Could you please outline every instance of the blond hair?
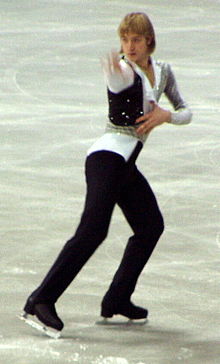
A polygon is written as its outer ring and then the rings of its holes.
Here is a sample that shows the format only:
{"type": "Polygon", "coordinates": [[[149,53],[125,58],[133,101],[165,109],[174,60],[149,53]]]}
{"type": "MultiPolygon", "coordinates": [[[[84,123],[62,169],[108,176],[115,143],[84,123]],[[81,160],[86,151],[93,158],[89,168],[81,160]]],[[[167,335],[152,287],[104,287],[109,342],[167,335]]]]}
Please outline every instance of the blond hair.
{"type": "Polygon", "coordinates": [[[153,26],[149,18],[145,13],[139,12],[134,12],[127,14],[121,22],[118,28],[118,34],[121,39],[125,34],[130,32],[137,33],[137,34],[145,36],[150,53],[151,53],[155,50],[156,44],[155,34],[153,26]]]}

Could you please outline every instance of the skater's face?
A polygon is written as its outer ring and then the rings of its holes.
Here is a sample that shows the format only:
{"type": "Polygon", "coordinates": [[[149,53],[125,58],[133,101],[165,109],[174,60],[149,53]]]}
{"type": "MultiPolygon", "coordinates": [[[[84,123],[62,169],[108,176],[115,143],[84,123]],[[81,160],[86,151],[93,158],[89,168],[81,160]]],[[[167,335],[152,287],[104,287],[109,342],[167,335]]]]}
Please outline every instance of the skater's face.
{"type": "Polygon", "coordinates": [[[124,34],[123,34],[120,39],[121,43],[121,47],[123,52],[129,60],[136,63],[141,66],[145,64],[147,61],[150,54],[150,52],[148,48],[148,41],[144,35],[136,34],[138,33],[129,32],[124,34]]]}

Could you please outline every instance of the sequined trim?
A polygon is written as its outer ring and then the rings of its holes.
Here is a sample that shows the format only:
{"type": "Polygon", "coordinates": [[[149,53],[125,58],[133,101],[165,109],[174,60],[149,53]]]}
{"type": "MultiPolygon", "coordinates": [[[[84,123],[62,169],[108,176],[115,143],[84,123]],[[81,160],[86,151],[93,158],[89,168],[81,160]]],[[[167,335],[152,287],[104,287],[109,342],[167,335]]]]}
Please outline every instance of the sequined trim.
{"type": "Polygon", "coordinates": [[[107,120],[106,128],[105,132],[111,132],[119,134],[123,134],[135,137],[135,138],[143,143],[145,142],[148,136],[148,134],[146,134],[142,136],[137,135],[136,130],[136,128],[132,126],[118,126],[110,122],[110,120],[107,120]]]}

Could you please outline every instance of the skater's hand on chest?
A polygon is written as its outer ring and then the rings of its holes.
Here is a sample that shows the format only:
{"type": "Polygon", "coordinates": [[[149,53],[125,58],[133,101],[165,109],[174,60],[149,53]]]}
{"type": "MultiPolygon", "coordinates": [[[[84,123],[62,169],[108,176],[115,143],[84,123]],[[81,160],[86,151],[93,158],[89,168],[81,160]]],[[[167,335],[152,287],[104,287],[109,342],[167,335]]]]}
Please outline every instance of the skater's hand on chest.
{"type": "Polygon", "coordinates": [[[141,123],[141,125],[137,127],[136,131],[138,135],[142,135],[147,134],[156,127],[166,122],[170,122],[171,118],[171,112],[162,108],[158,105],[153,102],[152,103],[152,110],[149,112],[145,114],[136,120],[136,124],[141,123]]]}

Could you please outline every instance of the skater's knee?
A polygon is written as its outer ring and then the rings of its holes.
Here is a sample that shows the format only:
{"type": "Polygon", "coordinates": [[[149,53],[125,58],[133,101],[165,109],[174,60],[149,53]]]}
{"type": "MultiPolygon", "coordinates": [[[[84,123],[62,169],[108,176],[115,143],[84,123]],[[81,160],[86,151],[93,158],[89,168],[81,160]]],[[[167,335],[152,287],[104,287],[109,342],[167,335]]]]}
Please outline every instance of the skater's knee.
{"type": "Polygon", "coordinates": [[[98,226],[94,227],[90,233],[88,234],[87,235],[87,239],[93,242],[96,242],[97,246],[101,244],[106,238],[107,237],[108,229],[106,228],[101,228],[98,226]]]}
{"type": "Polygon", "coordinates": [[[164,220],[162,214],[159,214],[159,215],[156,221],[155,225],[155,229],[157,232],[160,237],[164,231],[165,227],[164,220]]]}
{"type": "Polygon", "coordinates": [[[159,211],[157,214],[151,216],[149,221],[146,221],[145,228],[145,232],[146,232],[148,236],[148,234],[158,236],[158,238],[160,237],[164,230],[164,220],[162,215],[159,211]]]}
{"type": "Polygon", "coordinates": [[[161,214],[160,214],[154,222],[151,227],[151,231],[150,234],[156,239],[154,240],[158,240],[164,231],[165,226],[164,225],[164,220],[161,214]]]}
{"type": "Polygon", "coordinates": [[[144,243],[148,244],[149,240],[157,242],[164,230],[164,221],[163,217],[160,212],[157,216],[152,216],[150,220],[145,221],[145,224],[144,224],[136,230],[135,235],[139,237],[140,240],[144,243]]]}
{"type": "Polygon", "coordinates": [[[93,226],[95,227],[86,228],[78,230],[74,236],[70,239],[67,242],[65,246],[66,249],[72,250],[72,248],[76,248],[77,247],[82,248],[83,246],[87,246],[87,248],[93,247],[96,248],[104,241],[107,236],[108,230],[107,228],[102,228],[99,226],[93,226]]]}
{"type": "Polygon", "coordinates": [[[97,244],[101,243],[107,237],[108,229],[108,223],[103,223],[100,221],[93,224],[89,224],[82,229],[80,235],[88,240],[93,241],[97,241],[97,244]]]}

